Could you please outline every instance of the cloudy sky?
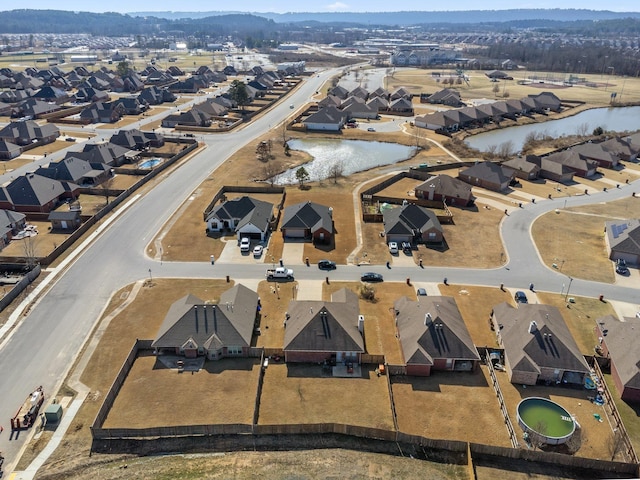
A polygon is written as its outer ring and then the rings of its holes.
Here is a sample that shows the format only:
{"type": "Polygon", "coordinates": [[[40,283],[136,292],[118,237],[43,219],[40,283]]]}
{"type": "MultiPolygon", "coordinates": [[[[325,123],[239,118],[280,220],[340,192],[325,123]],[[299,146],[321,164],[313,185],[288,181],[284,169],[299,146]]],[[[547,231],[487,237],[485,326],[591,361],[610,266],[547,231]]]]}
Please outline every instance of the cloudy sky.
{"type": "MultiPolygon", "coordinates": [[[[86,2],[86,0],[67,0],[57,3],[46,0],[32,0],[19,8],[104,12],[108,11],[125,13],[147,11],[176,11],[187,12],[231,10],[247,12],[273,12],[277,13],[296,12],[363,12],[408,11],[487,10],[499,10],[517,8],[566,8],[636,12],[640,10],[640,3],[636,0],[618,0],[612,3],[593,0],[525,0],[515,3],[511,0],[488,0],[481,2],[474,0],[458,0],[454,2],[432,2],[428,3],[423,0],[404,0],[399,3],[380,0],[351,0],[320,2],[312,4],[298,0],[244,0],[237,2],[202,2],[202,0],[182,0],[178,2],[165,0],[112,0],[105,2],[86,2]]],[[[10,10],[9,5],[4,5],[1,10],[10,10]]],[[[17,4],[12,4],[12,8],[18,8],[17,4]]]]}

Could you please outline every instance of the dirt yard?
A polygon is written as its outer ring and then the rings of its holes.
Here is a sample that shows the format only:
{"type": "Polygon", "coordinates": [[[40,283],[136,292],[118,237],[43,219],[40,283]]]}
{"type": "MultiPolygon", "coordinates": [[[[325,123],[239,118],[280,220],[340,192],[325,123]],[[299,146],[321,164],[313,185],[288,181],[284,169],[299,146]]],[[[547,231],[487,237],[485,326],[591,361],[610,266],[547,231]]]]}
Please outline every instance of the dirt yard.
{"type": "Polygon", "coordinates": [[[137,358],[103,425],[106,428],[146,428],[164,426],[212,424],[252,424],[260,366],[260,359],[224,359],[220,361],[206,361],[202,370],[192,373],[187,371],[180,373],[175,369],[168,368],[155,356],[150,354],[137,358]]]}
{"type": "Polygon", "coordinates": [[[436,372],[425,378],[397,376],[392,376],[392,389],[400,431],[429,438],[458,440],[509,447],[511,444],[486,367],[482,366],[476,373],[449,372],[436,372]]]}
{"type": "Polygon", "coordinates": [[[362,366],[362,378],[337,378],[322,375],[322,367],[318,365],[275,364],[271,363],[265,373],[258,424],[319,423],[342,423],[390,430],[394,428],[386,377],[376,375],[374,366],[362,366]]]}

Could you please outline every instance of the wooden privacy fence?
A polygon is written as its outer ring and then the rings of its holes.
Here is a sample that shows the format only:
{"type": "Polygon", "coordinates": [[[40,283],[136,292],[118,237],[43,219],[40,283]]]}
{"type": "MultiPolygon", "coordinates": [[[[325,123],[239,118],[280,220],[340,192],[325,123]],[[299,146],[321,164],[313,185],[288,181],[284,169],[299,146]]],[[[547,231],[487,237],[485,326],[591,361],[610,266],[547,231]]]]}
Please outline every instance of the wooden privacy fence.
{"type": "Polygon", "coordinates": [[[603,472],[638,475],[638,465],[633,463],[615,462],[542,451],[536,450],[520,449],[471,443],[470,444],[471,459],[474,463],[480,459],[490,462],[492,458],[523,460],[528,462],[559,466],[576,469],[595,470],[603,472]]]}
{"type": "Polygon", "coordinates": [[[617,433],[620,437],[623,443],[623,450],[629,461],[638,464],[639,461],[620,415],[606,383],[601,369],[598,363],[593,358],[585,357],[596,373],[596,374],[600,380],[600,385],[603,389],[603,393],[605,400],[605,404],[614,420],[617,428],[617,433]]]}

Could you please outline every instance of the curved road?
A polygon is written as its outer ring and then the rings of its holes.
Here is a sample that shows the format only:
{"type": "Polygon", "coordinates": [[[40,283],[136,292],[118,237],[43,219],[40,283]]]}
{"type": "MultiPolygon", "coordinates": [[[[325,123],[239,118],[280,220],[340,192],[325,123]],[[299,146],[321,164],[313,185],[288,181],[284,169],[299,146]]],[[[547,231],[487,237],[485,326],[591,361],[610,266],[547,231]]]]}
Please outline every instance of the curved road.
{"type": "MultiPolygon", "coordinates": [[[[61,273],[14,330],[0,343],[0,390],[2,397],[0,408],[0,425],[4,425],[4,433],[0,434],[0,451],[4,451],[7,458],[7,470],[19,451],[27,432],[10,441],[9,419],[30,391],[41,384],[47,394],[56,391],[67,374],[83,344],[90,334],[113,292],[130,283],[148,277],[150,269],[154,277],[197,278],[219,278],[229,275],[235,280],[263,278],[265,265],[261,264],[246,265],[173,262],[157,262],[144,255],[146,247],[163,225],[200,184],[209,175],[238,149],[290,115],[289,103],[303,104],[335,71],[328,71],[312,77],[299,86],[287,99],[242,129],[226,134],[204,137],[208,148],[188,161],[143,196],[135,198],[103,232],[79,254],[73,263],[61,273]]],[[[501,232],[509,261],[506,267],[483,270],[475,269],[399,267],[388,269],[383,266],[341,266],[327,275],[336,280],[356,280],[364,269],[383,273],[387,280],[400,281],[406,280],[440,282],[446,275],[451,283],[499,286],[500,282],[512,287],[526,288],[532,281],[538,290],[559,292],[569,277],[545,267],[536,259],[538,254],[530,235],[530,226],[536,217],[567,203],[567,207],[612,200],[630,195],[633,187],[627,186],[588,196],[546,200],[515,211],[504,219],[501,232]]],[[[640,290],[574,279],[571,286],[571,293],[576,295],[597,296],[640,304],[640,290]]],[[[322,279],[328,273],[301,266],[295,271],[298,279],[322,279]]]]}

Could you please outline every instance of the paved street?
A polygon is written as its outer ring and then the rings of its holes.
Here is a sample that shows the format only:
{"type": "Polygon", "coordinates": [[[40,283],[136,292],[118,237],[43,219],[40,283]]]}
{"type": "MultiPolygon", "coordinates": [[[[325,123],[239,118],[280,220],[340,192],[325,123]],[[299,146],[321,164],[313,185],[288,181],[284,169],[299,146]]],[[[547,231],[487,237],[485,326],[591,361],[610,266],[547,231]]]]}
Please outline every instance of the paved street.
{"type": "MultiPolygon", "coordinates": [[[[265,264],[253,261],[230,263],[225,255],[214,263],[159,262],[145,256],[145,248],[162,226],[209,174],[241,147],[291,114],[288,104],[302,105],[333,72],[325,72],[310,78],[295,90],[288,99],[251,123],[231,133],[205,136],[204,140],[208,148],[187,162],[146,194],[134,200],[105,231],[80,254],[67,270],[58,275],[51,287],[31,308],[28,314],[1,344],[0,361],[3,371],[0,377],[0,425],[5,426],[0,438],[0,450],[6,453],[8,471],[29,431],[10,441],[9,419],[30,391],[41,384],[48,395],[59,387],[114,291],[134,281],[148,277],[207,278],[222,278],[226,275],[253,288],[264,275],[265,264]]],[[[340,266],[332,272],[320,272],[315,265],[308,267],[299,264],[295,266],[296,279],[300,280],[299,298],[316,298],[318,287],[326,275],[332,280],[357,280],[364,270],[382,273],[387,281],[410,281],[416,285],[437,283],[447,276],[449,283],[498,286],[502,283],[511,288],[525,290],[533,282],[537,290],[559,293],[570,282],[568,277],[541,264],[530,234],[531,223],[541,214],[565,206],[570,207],[612,200],[629,196],[634,189],[640,192],[640,180],[632,184],[592,195],[541,201],[512,211],[504,221],[501,233],[509,261],[506,267],[485,270],[454,268],[420,268],[408,262],[394,263],[389,270],[385,265],[365,266],[340,266]]],[[[571,294],[591,296],[603,295],[608,299],[640,304],[640,289],[572,279],[571,294]]],[[[286,260],[294,262],[297,255],[294,250],[286,260]]],[[[103,136],[111,135],[108,130],[100,131],[103,136]]]]}

